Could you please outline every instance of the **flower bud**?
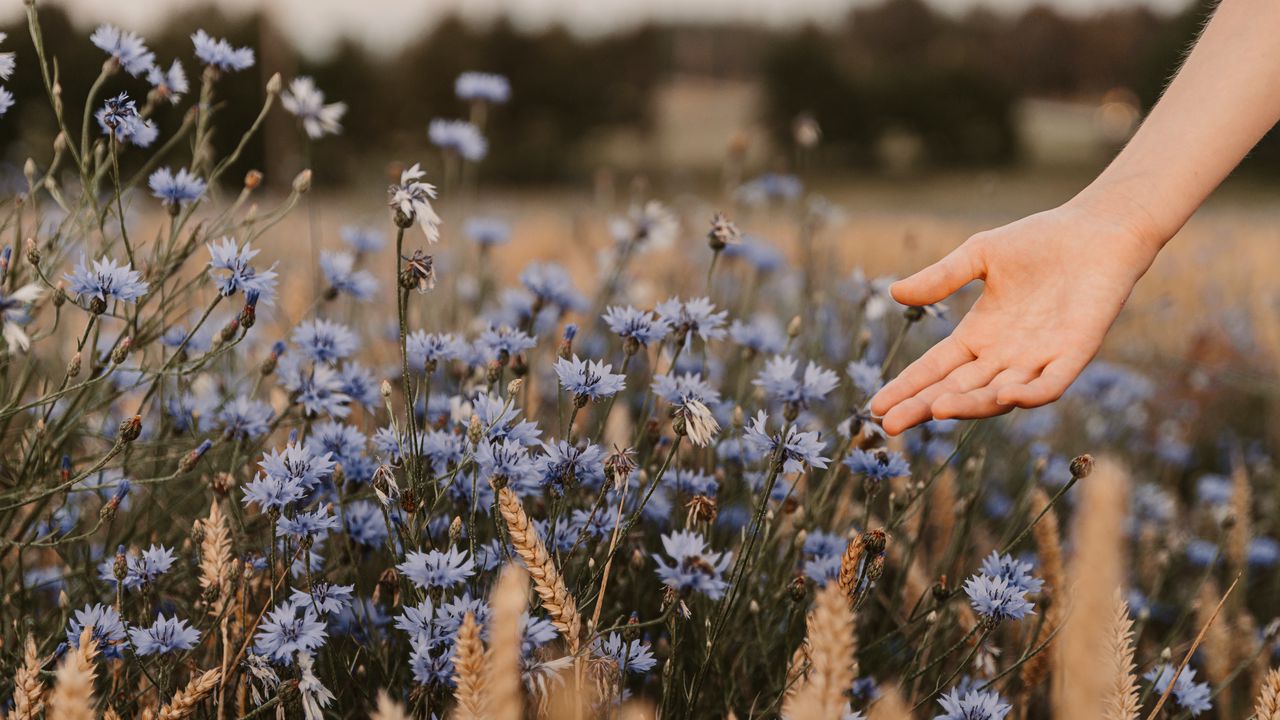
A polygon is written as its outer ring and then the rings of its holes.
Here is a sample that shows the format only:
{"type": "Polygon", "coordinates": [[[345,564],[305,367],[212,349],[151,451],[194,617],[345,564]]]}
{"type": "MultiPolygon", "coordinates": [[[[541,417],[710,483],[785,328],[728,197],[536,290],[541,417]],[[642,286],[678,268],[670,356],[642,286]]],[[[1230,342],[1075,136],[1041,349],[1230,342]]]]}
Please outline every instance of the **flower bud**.
{"type": "Polygon", "coordinates": [[[130,337],[125,337],[112,352],[110,358],[113,364],[118,365],[122,364],[127,358],[130,350],[132,341],[130,337]]]}
{"type": "Polygon", "coordinates": [[[1094,458],[1088,454],[1083,454],[1073,459],[1070,464],[1070,472],[1074,478],[1081,479],[1088,477],[1091,473],[1094,467],[1094,458]]]}
{"type": "Polygon", "coordinates": [[[29,264],[35,266],[39,264],[41,258],[41,254],[36,243],[33,238],[27,238],[25,242],[26,258],[29,264]]]}
{"type": "Polygon", "coordinates": [[[308,168],[298,173],[295,177],[292,183],[292,187],[293,191],[299,194],[305,194],[311,189],[312,181],[312,171],[308,168]]]}
{"type": "Polygon", "coordinates": [[[69,362],[66,369],[66,376],[69,378],[73,378],[80,374],[82,367],[82,357],[80,352],[76,352],[69,362]]]}
{"type": "Polygon", "coordinates": [[[389,400],[392,394],[392,385],[387,379],[383,379],[380,386],[380,395],[384,401],[389,400]]]}
{"type": "Polygon", "coordinates": [[[508,396],[515,396],[519,395],[523,388],[525,382],[523,378],[517,378],[508,383],[507,390],[508,396]]]}
{"type": "Polygon", "coordinates": [[[245,189],[250,190],[255,190],[261,185],[263,178],[263,173],[256,169],[252,169],[246,172],[243,183],[245,189]]]}
{"type": "Polygon", "coordinates": [[[279,95],[283,88],[283,81],[280,73],[276,71],[269,79],[266,85],[266,92],[271,95],[279,95]]]}
{"type": "Polygon", "coordinates": [[[29,187],[34,185],[34,180],[37,169],[36,163],[33,158],[28,157],[23,166],[23,172],[29,187]]]}
{"type": "Polygon", "coordinates": [[[118,430],[118,437],[120,442],[125,443],[129,443],[135,440],[140,436],[142,424],[140,415],[136,415],[131,418],[125,420],[120,423],[118,430]]]}

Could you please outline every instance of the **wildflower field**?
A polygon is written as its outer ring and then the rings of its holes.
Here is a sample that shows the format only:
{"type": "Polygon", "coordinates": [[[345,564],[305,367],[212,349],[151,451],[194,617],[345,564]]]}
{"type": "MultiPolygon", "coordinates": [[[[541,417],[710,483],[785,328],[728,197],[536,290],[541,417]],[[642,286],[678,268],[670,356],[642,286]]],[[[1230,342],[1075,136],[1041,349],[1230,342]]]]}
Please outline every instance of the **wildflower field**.
{"type": "MultiPolygon", "coordinates": [[[[810,188],[809,178],[726,162],[724,187],[701,196],[662,197],[643,183],[569,209],[507,205],[484,191],[485,123],[519,87],[479,71],[457,78],[457,104],[423,124],[434,150],[391,169],[388,184],[330,203],[310,187],[326,168],[301,168],[287,194],[266,193],[260,172],[230,173],[270,114],[287,114],[309,147],[340,131],[347,108],[306,77],[271,77],[255,124],[222,127],[219,79],[255,68],[255,51],[197,32],[188,57],[159,59],[136,34],[105,25],[86,38],[105,61],[87,100],[62,98],[56,58],[44,54],[37,6],[27,5],[35,56],[0,52],[0,84],[21,72],[42,77],[58,135],[0,198],[0,705],[5,718],[564,718],[1009,719],[1280,718],[1277,612],[1275,358],[1280,357],[1276,303],[1259,302],[1181,345],[1159,329],[1160,311],[1122,320],[1120,333],[1179,360],[1158,363],[1122,348],[1089,367],[1059,404],[984,421],[936,420],[889,438],[865,407],[882,384],[950,330],[974,291],[961,292],[953,306],[901,307],[887,295],[888,281],[848,263],[848,242],[872,242],[867,226],[810,188]],[[230,156],[214,156],[213,134],[242,138],[230,156]],[[158,132],[157,117],[182,117],[176,134],[158,132]]],[[[800,128],[795,141],[808,153],[818,134],[800,128]]],[[[13,99],[0,87],[0,123],[13,99]]]]}

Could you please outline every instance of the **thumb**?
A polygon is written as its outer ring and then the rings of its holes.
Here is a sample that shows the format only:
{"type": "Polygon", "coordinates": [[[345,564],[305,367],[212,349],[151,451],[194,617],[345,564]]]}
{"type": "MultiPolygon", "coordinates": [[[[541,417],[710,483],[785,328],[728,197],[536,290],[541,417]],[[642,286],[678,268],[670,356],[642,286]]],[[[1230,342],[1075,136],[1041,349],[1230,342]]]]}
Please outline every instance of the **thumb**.
{"type": "Polygon", "coordinates": [[[958,248],[937,262],[890,286],[890,292],[895,300],[905,305],[917,306],[937,303],[949,296],[971,281],[982,277],[985,273],[985,264],[972,238],[958,248]]]}

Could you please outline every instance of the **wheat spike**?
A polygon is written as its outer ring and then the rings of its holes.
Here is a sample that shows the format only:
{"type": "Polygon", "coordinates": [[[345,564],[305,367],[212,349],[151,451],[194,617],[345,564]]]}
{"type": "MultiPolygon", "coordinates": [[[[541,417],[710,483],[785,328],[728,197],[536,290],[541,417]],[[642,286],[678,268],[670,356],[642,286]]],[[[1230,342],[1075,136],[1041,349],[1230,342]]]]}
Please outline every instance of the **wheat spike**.
{"type": "Polygon", "coordinates": [[[810,660],[808,654],[807,639],[794,650],[787,668],[784,690],[783,701],[784,715],[787,708],[791,708],[796,696],[807,682],[807,677],[810,660]]]}
{"type": "Polygon", "coordinates": [[[1111,679],[1104,698],[1104,720],[1137,720],[1140,711],[1138,682],[1134,674],[1135,664],[1134,660],[1135,652],[1132,625],[1128,605],[1117,591],[1113,601],[1113,609],[1108,625],[1109,648],[1105,655],[1105,662],[1111,679]]]}
{"type": "Polygon", "coordinates": [[[486,705],[487,698],[484,685],[484,648],[480,635],[480,630],[473,613],[467,612],[458,633],[455,648],[454,664],[455,696],[457,707],[453,715],[454,720],[481,720],[489,714],[486,705]]]}
{"type": "Polygon", "coordinates": [[[1048,600],[1045,619],[1036,644],[1050,642],[1043,650],[1030,658],[1021,669],[1022,703],[1026,704],[1030,695],[1044,680],[1050,672],[1053,655],[1050,639],[1061,623],[1063,610],[1067,600],[1066,589],[1066,574],[1064,569],[1060,539],[1059,522],[1048,495],[1038,487],[1030,495],[1029,518],[1040,518],[1033,529],[1033,536],[1040,561],[1040,570],[1045,583],[1048,600]]]}
{"type": "Polygon", "coordinates": [[[849,542],[842,556],[838,577],[838,586],[849,602],[853,602],[857,594],[863,556],[865,552],[865,541],[863,533],[859,535],[849,542]]]}
{"type": "Polygon", "coordinates": [[[1256,720],[1280,720],[1280,669],[1271,669],[1266,676],[1256,701],[1255,708],[1256,720]]]}
{"type": "Polygon", "coordinates": [[[209,695],[216,688],[221,677],[221,671],[217,669],[210,669],[190,681],[186,687],[175,694],[168,703],[161,708],[158,716],[159,720],[180,720],[193,716],[200,702],[209,695]]]}
{"type": "Polygon", "coordinates": [[[211,504],[209,516],[198,521],[201,525],[203,532],[203,540],[201,544],[200,585],[202,589],[217,588],[218,596],[209,605],[210,614],[216,616],[221,614],[231,568],[232,557],[230,533],[216,498],[211,504]]]}
{"type": "Polygon", "coordinates": [[[510,488],[505,486],[497,490],[497,501],[500,512],[506,524],[514,547],[527,567],[535,588],[552,621],[564,636],[570,654],[576,655],[579,649],[581,619],[574,599],[548,552],[545,545],[527,515],[520,500],[510,488]]]}
{"type": "Polygon", "coordinates": [[[35,720],[43,710],[43,705],[46,689],[39,676],[42,663],[39,657],[34,637],[28,634],[25,641],[22,667],[15,673],[14,708],[11,718],[15,720],[35,720]]]}
{"type": "Polygon", "coordinates": [[[105,710],[102,716],[102,720],[121,720],[120,716],[116,712],[112,707],[108,706],[105,710]]]}
{"type": "Polygon", "coordinates": [[[1232,494],[1230,502],[1233,522],[1227,532],[1225,553],[1231,569],[1235,572],[1243,572],[1247,565],[1248,546],[1251,539],[1252,491],[1244,459],[1237,453],[1232,465],[1232,494]]]}
{"type": "Polygon", "coordinates": [[[97,643],[93,636],[93,626],[86,626],[81,634],[78,649],[69,650],[56,669],[53,687],[49,697],[47,716],[49,720],[94,720],[96,714],[94,710],[95,700],[93,695],[96,672],[94,661],[97,654],[97,643]]]}
{"type": "Polygon", "coordinates": [[[508,564],[502,571],[491,595],[490,649],[485,658],[484,686],[487,693],[490,712],[487,720],[521,720],[523,716],[523,700],[521,676],[521,641],[522,637],[521,616],[527,606],[528,577],[525,571],[513,564],[508,564]]]}
{"type": "Polygon", "coordinates": [[[1052,693],[1054,717],[1073,718],[1101,718],[1105,710],[1102,700],[1113,677],[1109,677],[1107,664],[1098,662],[1111,642],[1106,625],[1100,619],[1110,617],[1114,609],[1112,599],[1125,580],[1124,528],[1128,495],[1128,477],[1114,461],[1102,459],[1088,478],[1080,483],[1081,494],[1073,530],[1074,552],[1067,568],[1067,582],[1071,590],[1071,607],[1063,609],[1066,614],[1053,647],[1053,666],[1056,670],[1052,693]]]}
{"type": "Polygon", "coordinates": [[[390,695],[384,690],[379,690],[376,709],[370,715],[370,720],[412,720],[401,704],[392,699],[390,695]]]}
{"type": "Polygon", "coordinates": [[[869,708],[868,715],[868,720],[911,720],[912,716],[909,704],[905,701],[897,687],[893,685],[885,685],[881,695],[869,708]]]}
{"type": "Polygon", "coordinates": [[[784,713],[789,720],[824,720],[841,717],[846,704],[844,693],[852,684],[855,677],[855,650],[854,617],[845,594],[837,584],[829,584],[817,594],[807,631],[807,642],[810,661],[809,671],[804,683],[784,713]]]}
{"type": "Polygon", "coordinates": [[[955,479],[955,471],[949,466],[944,468],[935,480],[928,496],[928,516],[924,531],[929,552],[928,557],[936,559],[943,556],[954,532],[957,504],[955,479]]]}

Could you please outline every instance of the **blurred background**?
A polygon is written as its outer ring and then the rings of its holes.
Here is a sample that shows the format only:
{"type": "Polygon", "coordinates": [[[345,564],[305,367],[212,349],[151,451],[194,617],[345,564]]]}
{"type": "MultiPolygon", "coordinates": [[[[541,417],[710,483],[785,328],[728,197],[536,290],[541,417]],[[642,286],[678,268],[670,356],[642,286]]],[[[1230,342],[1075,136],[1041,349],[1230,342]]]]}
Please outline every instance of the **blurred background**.
{"type": "MultiPolygon", "coordinates": [[[[330,99],[349,103],[345,133],[314,148],[322,183],[350,182],[370,167],[369,158],[408,158],[427,151],[426,124],[431,118],[466,115],[452,90],[458,72],[475,69],[506,74],[516,89],[511,103],[492,117],[487,130],[494,150],[480,170],[488,186],[582,181],[605,169],[646,174],[666,182],[695,181],[722,173],[727,154],[739,154],[748,167],[793,172],[799,162],[808,177],[909,178],[985,170],[1043,177],[1094,171],[1114,152],[1157,96],[1205,15],[1208,3],[1179,0],[790,0],[656,0],[645,2],[558,0],[382,0],[357,4],[346,0],[178,0],[105,3],[95,0],[40,2],[49,49],[58,58],[66,99],[82,98],[103,60],[85,36],[100,21],[143,33],[162,64],[190,57],[189,34],[199,27],[259,51],[257,71],[224,79],[223,127],[248,126],[259,106],[263,82],[272,73],[312,75],[330,99]],[[794,135],[798,118],[812,119],[821,130],[821,152],[798,158],[794,135]]],[[[11,84],[19,105],[0,127],[2,157],[14,164],[47,148],[53,124],[36,74],[23,72],[11,84]]],[[[242,161],[282,183],[299,165],[299,135],[282,113],[242,161]]],[[[5,48],[31,57],[22,2],[0,8],[0,29],[10,34],[5,48]]],[[[1280,175],[1280,141],[1273,135],[1256,151],[1245,169],[1260,175],[1280,175]]],[[[219,139],[225,148],[239,139],[228,132],[219,139]]],[[[176,127],[178,115],[160,120],[176,127]]]]}

